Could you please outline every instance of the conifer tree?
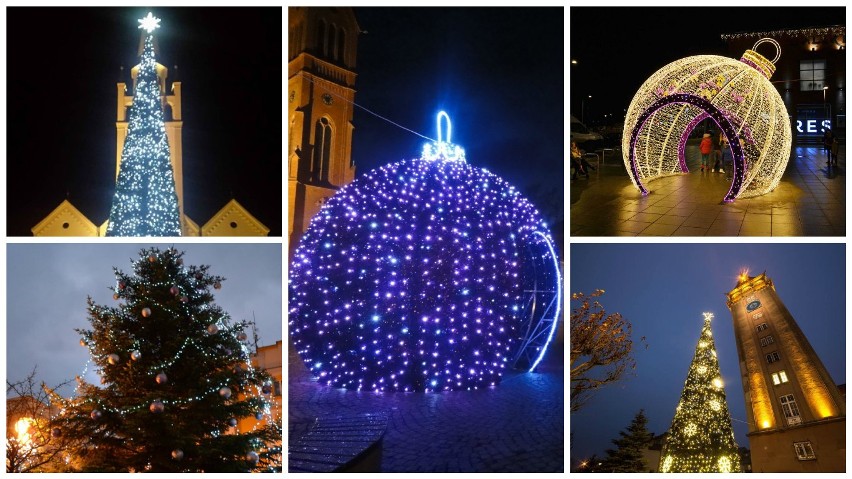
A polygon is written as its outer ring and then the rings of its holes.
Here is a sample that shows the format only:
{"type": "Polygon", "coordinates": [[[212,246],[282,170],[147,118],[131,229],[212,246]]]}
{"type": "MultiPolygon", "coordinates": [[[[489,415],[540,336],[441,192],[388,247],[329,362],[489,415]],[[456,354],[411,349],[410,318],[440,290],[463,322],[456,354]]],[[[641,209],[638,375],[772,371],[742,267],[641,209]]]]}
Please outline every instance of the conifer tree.
{"type": "Polygon", "coordinates": [[[184,266],[182,254],[170,248],[163,251],[154,248],[143,250],[133,265],[133,275],[115,269],[114,298],[120,303],[116,306],[96,305],[89,297],[88,308],[91,330],[78,330],[82,337],[81,345],[88,348],[101,381],[100,385],[87,383],[78,377],[78,397],[68,399],[53,395],[53,402],[63,409],[53,421],[54,433],[81,444],[72,454],[83,471],[122,472],[244,472],[280,469],[281,426],[270,417],[271,377],[251,366],[244,322],[232,322],[228,314],[213,302],[212,289],[219,289],[224,278],[208,274],[208,266],[184,266]]]}
{"type": "Polygon", "coordinates": [[[704,313],[704,324],[687,377],[662,455],[660,468],[660,472],[740,472],[739,454],[732,427],[714,341],[711,329],[712,313],[704,313]]]}
{"type": "Polygon", "coordinates": [[[116,189],[110,212],[106,236],[181,236],[180,217],[173,170],[171,165],[169,145],[166,133],[159,80],[157,75],[152,33],[159,20],[149,14],[147,19],[140,20],[140,27],[147,31],[132,104],[130,108],[127,133],[124,143],[116,189]]]}
{"type": "Polygon", "coordinates": [[[654,435],[647,430],[647,419],[644,414],[644,410],[640,410],[625,431],[619,431],[620,438],[611,440],[617,449],[607,449],[607,457],[599,468],[598,472],[647,472],[647,467],[642,452],[651,442],[654,435]]]}

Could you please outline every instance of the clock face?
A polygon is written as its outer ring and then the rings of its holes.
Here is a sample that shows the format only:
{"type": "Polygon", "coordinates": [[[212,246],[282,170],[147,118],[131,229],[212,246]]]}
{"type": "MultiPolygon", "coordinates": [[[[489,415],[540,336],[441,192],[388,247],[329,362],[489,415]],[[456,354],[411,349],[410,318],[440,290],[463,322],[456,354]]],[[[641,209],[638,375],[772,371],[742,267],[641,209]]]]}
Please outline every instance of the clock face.
{"type": "Polygon", "coordinates": [[[326,93],[322,95],[322,101],[327,105],[332,105],[333,103],[333,98],[330,94],[326,93]]]}
{"type": "Polygon", "coordinates": [[[753,311],[761,306],[761,305],[760,301],[756,300],[755,300],[747,304],[746,310],[749,312],[753,311]]]}

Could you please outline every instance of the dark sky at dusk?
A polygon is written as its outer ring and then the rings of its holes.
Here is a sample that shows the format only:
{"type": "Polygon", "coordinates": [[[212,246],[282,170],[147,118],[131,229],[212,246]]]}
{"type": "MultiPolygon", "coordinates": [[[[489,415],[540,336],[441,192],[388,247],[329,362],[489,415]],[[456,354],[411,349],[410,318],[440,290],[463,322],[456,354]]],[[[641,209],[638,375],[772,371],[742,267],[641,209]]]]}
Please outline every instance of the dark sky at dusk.
{"type": "MultiPolygon", "coordinates": [[[[130,89],[130,68],[138,63],[137,51],[140,39],[137,19],[146,16],[147,8],[7,8],[7,133],[8,235],[31,236],[30,230],[66,198],[98,226],[107,219],[114,189],[115,159],[116,84],[123,64],[130,89]]],[[[270,236],[282,235],[282,122],[282,8],[157,8],[150,10],[162,21],[155,33],[159,48],[156,60],[169,68],[168,88],[175,74],[173,65],[177,65],[183,89],[183,154],[185,211],[200,227],[233,197],[270,229],[270,236]]]]}
{"type": "Polygon", "coordinates": [[[580,119],[582,108],[587,124],[603,120],[603,114],[612,114],[621,119],[640,85],[656,71],[674,61],[691,55],[710,54],[729,56],[720,35],[741,32],[753,32],[837,25],[845,25],[845,8],[808,6],[796,7],[709,7],[570,7],[569,14],[570,59],[578,60],[578,65],[570,65],[570,114],[580,119]],[[584,105],[580,104],[583,98],[587,99],[584,105]]]}
{"type": "Polygon", "coordinates": [[[571,466],[595,453],[602,458],[619,431],[625,429],[639,410],[643,408],[649,420],[648,429],[657,435],[669,429],[703,325],[703,312],[715,313],[712,328],[737,444],[748,447],[745,407],[731,315],[725,303],[725,294],[735,287],[737,274],[746,267],[752,276],[765,272],[774,282],[777,293],[793,316],[836,383],[846,384],[845,275],[845,244],[572,244],[570,251],[570,291],[589,293],[598,288],[607,290],[600,300],[608,313],[619,312],[633,324],[633,340],[646,336],[649,349],[639,346],[635,354],[637,365],[636,374],[620,383],[600,389],[587,406],[569,417],[572,435],[571,466]]]}
{"type": "MultiPolygon", "coordinates": [[[[446,110],[452,121],[452,142],[465,148],[469,164],[489,169],[533,197],[531,185],[541,185],[552,202],[562,209],[564,132],[564,8],[456,8],[436,7],[432,8],[354,8],[356,18],[363,33],[359,36],[355,102],[427,137],[436,138],[436,115],[441,110],[446,110]]],[[[390,124],[356,107],[354,119],[353,155],[359,175],[377,167],[406,158],[418,157],[426,140],[390,124]]],[[[540,209],[557,208],[542,204],[549,199],[530,198],[540,209]]]]}

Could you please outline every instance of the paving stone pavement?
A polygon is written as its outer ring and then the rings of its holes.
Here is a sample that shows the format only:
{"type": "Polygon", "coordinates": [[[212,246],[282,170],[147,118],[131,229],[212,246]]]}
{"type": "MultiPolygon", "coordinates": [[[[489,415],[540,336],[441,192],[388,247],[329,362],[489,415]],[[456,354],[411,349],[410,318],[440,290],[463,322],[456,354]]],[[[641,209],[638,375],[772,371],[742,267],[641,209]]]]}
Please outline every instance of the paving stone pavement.
{"type": "Polygon", "coordinates": [[[845,146],[840,146],[840,167],[828,167],[823,149],[816,147],[795,147],[779,186],[772,192],[755,198],[741,199],[726,204],[721,201],[731,184],[725,174],[699,172],[700,154],[696,143],[691,141],[686,150],[689,173],[657,179],[646,184],[652,194],[643,197],[630,181],[622,162],[620,151],[608,155],[607,161],[587,178],[571,180],[570,232],[575,236],[846,236],[845,176],[845,146]]]}
{"type": "Polygon", "coordinates": [[[291,353],[289,359],[289,438],[293,440],[306,432],[315,418],[330,414],[339,415],[384,411],[388,414],[389,422],[383,445],[382,472],[564,472],[564,359],[560,344],[555,344],[536,373],[509,372],[498,387],[485,390],[435,393],[380,393],[348,391],[318,385],[310,376],[297,356],[291,353]]]}

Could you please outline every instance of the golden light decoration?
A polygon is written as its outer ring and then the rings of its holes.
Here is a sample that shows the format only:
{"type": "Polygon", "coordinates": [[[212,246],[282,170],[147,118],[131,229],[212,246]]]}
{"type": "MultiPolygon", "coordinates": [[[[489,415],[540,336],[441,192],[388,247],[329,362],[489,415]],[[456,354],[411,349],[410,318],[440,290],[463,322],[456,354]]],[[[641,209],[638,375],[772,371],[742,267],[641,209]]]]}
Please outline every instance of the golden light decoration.
{"type": "Polygon", "coordinates": [[[747,50],[740,60],[714,55],[702,55],[687,57],[664,66],[645,81],[634,97],[627,112],[622,143],[625,164],[632,182],[644,195],[650,192],[646,185],[652,180],[688,172],[685,154],[686,142],[691,131],[704,120],[711,119],[728,138],[733,156],[733,177],[730,189],[723,200],[727,202],[766,194],[777,187],[790,156],[792,136],[788,114],[782,98],[770,81],[775,69],[774,63],[780,56],[780,45],[774,39],[762,38],[752,48],[768,42],[776,47],[776,56],[770,61],[753,50],[747,50]]]}

